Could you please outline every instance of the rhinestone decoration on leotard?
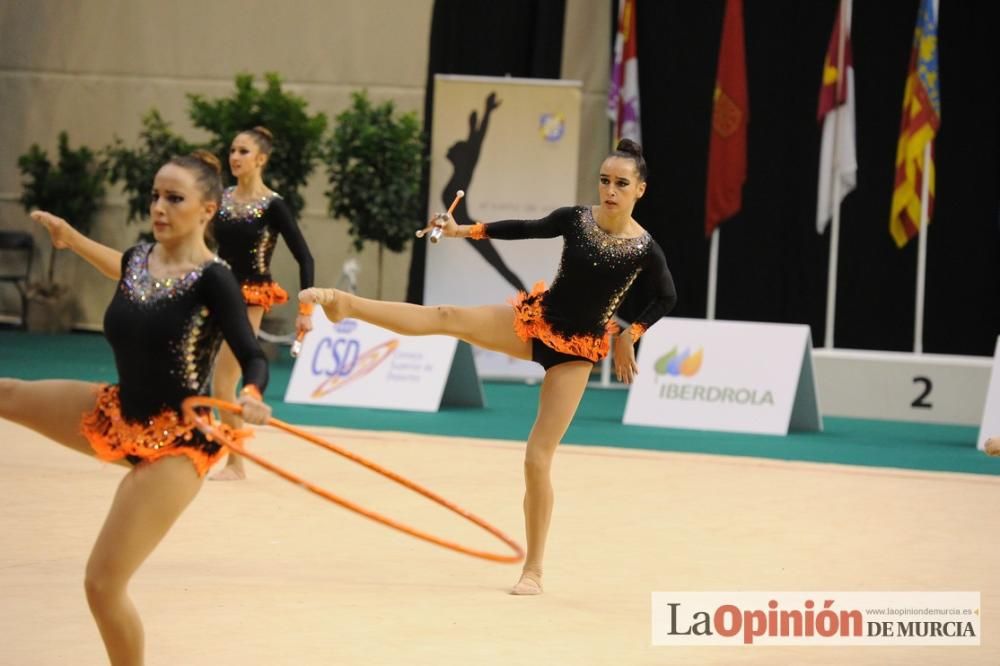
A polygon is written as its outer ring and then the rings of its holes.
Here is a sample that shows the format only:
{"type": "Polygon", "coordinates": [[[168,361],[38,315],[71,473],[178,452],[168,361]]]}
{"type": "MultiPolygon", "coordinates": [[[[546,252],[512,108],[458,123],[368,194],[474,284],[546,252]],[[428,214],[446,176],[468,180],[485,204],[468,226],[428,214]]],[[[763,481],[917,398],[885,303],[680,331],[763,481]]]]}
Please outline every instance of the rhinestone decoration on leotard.
{"type": "Polygon", "coordinates": [[[248,202],[239,202],[234,199],[235,186],[224,189],[218,215],[220,220],[236,222],[240,221],[252,222],[261,218],[272,200],[280,196],[273,192],[248,202]]]}
{"type": "MultiPolygon", "coordinates": [[[[151,304],[173,299],[187,290],[198,280],[204,269],[210,262],[204,264],[180,277],[153,278],[149,271],[149,257],[153,249],[154,244],[143,244],[132,253],[120,284],[124,294],[132,301],[151,304]]],[[[219,261],[218,257],[214,257],[212,261],[219,261]]]]}

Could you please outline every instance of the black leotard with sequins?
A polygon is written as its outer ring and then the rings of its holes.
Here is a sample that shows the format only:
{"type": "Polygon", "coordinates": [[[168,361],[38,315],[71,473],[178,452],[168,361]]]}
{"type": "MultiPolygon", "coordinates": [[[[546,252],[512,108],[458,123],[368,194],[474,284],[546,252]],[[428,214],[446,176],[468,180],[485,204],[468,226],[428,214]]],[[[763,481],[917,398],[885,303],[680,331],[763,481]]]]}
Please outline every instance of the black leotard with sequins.
{"type": "Polygon", "coordinates": [[[305,240],[290,209],[281,197],[274,193],[248,203],[237,202],[233,199],[234,187],[224,190],[221,205],[213,223],[213,232],[218,244],[218,255],[228,263],[241,284],[258,284],[271,282],[270,263],[279,234],[283,239],[299,265],[300,288],[305,289],[313,286],[314,274],[314,262],[305,240]]]}
{"type": "Polygon", "coordinates": [[[144,421],[167,408],[179,411],[182,401],[191,395],[208,395],[215,357],[224,338],[241,365],[244,384],[253,384],[263,393],[268,379],[268,364],[250,326],[240,288],[229,268],[218,257],[179,278],[154,278],[149,274],[148,261],[155,244],[141,244],[126,250],[122,260],[122,277],[104,318],[104,333],[113,350],[118,373],[122,416],[129,421],[144,421]]]}
{"type": "Polygon", "coordinates": [[[634,283],[639,292],[637,302],[642,304],[640,314],[630,323],[643,331],[667,314],[676,304],[676,290],[662,250],[648,233],[632,238],[622,238],[609,235],[598,226],[589,207],[561,207],[540,220],[505,220],[484,224],[486,237],[497,239],[553,238],[562,235],[564,242],[561,259],[556,277],[542,297],[542,315],[556,333],[568,337],[579,335],[602,336],[610,319],[614,317],[623,299],[634,283]]]}

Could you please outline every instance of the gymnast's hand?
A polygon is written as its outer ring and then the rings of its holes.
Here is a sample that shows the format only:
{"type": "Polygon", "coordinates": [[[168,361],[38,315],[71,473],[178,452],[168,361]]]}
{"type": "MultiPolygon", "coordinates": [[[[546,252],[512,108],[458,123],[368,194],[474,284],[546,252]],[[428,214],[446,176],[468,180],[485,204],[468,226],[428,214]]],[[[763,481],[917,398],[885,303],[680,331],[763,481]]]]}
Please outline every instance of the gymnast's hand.
{"type": "Polygon", "coordinates": [[[69,224],[66,220],[43,210],[37,210],[30,214],[31,219],[43,226],[48,232],[51,238],[52,243],[55,248],[62,249],[70,247],[70,240],[75,230],[69,224]]]}
{"type": "Polygon", "coordinates": [[[631,331],[627,329],[615,338],[614,361],[617,378],[626,385],[631,384],[638,373],[634,350],[634,344],[631,331]]]}
{"type": "Polygon", "coordinates": [[[237,402],[242,410],[242,417],[245,422],[256,425],[265,425],[271,416],[271,409],[267,404],[263,402],[255,388],[252,391],[245,388],[241,393],[237,402]]]}
{"type": "Polygon", "coordinates": [[[311,331],[313,327],[312,324],[312,319],[310,315],[298,314],[295,322],[296,336],[299,339],[307,333],[311,331]]]}
{"type": "Polygon", "coordinates": [[[428,223],[426,227],[416,232],[417,238],[422,238],[431,232],[436,229],[441,229],[441,235],[447,237],[457,237],[461,236],[459,226],[451,215],[447,213],[441,213],[434,216],[428,223]]]}

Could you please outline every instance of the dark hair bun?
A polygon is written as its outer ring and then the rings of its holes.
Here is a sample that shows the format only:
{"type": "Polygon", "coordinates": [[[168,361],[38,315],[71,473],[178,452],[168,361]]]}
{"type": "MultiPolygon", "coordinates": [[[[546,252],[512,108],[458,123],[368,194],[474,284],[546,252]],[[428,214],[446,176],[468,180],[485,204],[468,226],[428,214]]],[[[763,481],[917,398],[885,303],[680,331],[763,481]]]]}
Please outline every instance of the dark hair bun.
{"type": "Polygon", "coordinates": [[[221,163],[215,154],[209,151],[202,149],[198,149],[189,154],[195,159],[207,166],[218,175],[221,175],[222,169],[221,163]]]}
{"type": "Polygon", "coordinates": [[[258,133],[266,137],[269,141],[273,141],[273,135],[271,131],[267,128],[263,126],[254,126],[253,131],[258,133]]]}
{"type": "Polygon", "coordinates": [[[616,147],[616,151],[640,158],[643,156],[640,144],[628,138],[623,138],[618,143],[616,147]]]}

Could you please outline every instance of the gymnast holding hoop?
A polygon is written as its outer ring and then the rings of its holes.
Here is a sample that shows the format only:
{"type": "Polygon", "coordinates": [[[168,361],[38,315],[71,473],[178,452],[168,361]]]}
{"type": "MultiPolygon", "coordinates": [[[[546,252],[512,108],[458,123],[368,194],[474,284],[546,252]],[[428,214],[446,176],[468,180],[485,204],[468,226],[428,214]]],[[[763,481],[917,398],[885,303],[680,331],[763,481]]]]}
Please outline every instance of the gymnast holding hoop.
{"type": "Polygon", "coordinates": [[[549,289],[539,282],[530,294],[522,292],[509,304],[472,307],[424,306],[367,299],[333,289],[310,288],[298,294],[300,302],[320,304],[331,322],[354,317],[404,335],[450,335],[482,347],[541,364],[545,369],[536,420],[527,441],[524,468],[526,490],[524,500],[527,553],[520,581],[511,589],[512,594],[531,595],[542,593],[542,563],[553,503],[550,473],[553,456],[575,413],[595,363],[608,354],[614,337],[616,374],[621,381],[630,383],[637,371],[633,346],[642,333],[670,311],[677,300],[674,286],[663,252],[652,238],[631,216],[634,205],[646,190],[646,166],[639,144],[624,139],[601,165],[599,179],[600,205],[561,208],[536,221],[513,220],[460,226],[447,214],[436,216],[417,236],[483,239],[514,239],[563,237],[564,245],[558,274],[549,289]],[[614,316],[633,283],[645,308],[633,322],[625,322],[614,316]]]}
{"type": "MultiPolygon", "coordinates": [[[[260,398],[268,378],[268,366],[248,319],[239,284],[230,269],[206,246],[205,231],[218,210],[222,189],[219,160],[205,150],[169,160],[155,175],[150,210],[155,243],[137,245],[121,253],[85,238],[60,218],[39,210],[31,216],[47,228],[56,247],[70,247],[110,277],[118,279],[118,287],[105,314],[104,333],[114,353],[119,381],[114,386],[67,380],[24,381],[0,378],[0,417],[16,422],[70,448],[131,467],[121,482],[86,566],[85,585],[87,599],[112,665],[143,663],[144,641],[142,622],[126,591],[130,579],[196,495],[206,472],[226,452],[221,444],[207,437],[180,413],[185,398],[208,394],[213,361],[224,339],[242,367],[244,386],[238,401],[247,423],[267,423],[271,410],[260,398]]],[[[245,435],[222,425],[224,436],[238,440],[245,435]]]]}

